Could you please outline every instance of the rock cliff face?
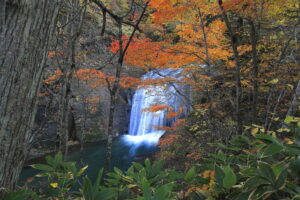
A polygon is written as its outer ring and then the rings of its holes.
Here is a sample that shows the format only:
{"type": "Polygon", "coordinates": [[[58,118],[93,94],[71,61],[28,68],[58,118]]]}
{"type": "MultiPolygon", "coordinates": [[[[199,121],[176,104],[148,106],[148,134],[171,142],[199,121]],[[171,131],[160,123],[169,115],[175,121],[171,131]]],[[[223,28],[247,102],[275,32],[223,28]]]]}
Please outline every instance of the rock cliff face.
{"type": "MultiPolygon", "coordinates": [[[[83,134],[85,134],[88,141],[98,138],[98,139],[107,137],[105,136],[108,121],[108,117],[110,101],[110,95],[108,90],[106,86],[101,86],[98,88],[93,88],[81,82],[80,84],[73,82],[74,88],[72,91],[75,97],[72,102],[72,106],[74,110],[74,117],[76,125],[77,138],[81,139],[83,134]]],[[[134,93],[134,89],[121,88],[119,92],[118,99],[118,103],[116,109],[114,117],[114,135],[127,134],[128,130],[130,115],[132,97],[134,93]]],[[[131,76],[140,77],[144,73],[140,70],[137,70],[131,67],[125,67],[128,69],[124,72],[123,76],[131,76]]],[[[114,69],[112,68],[106,68],[108,74],[114,69]]]]}
{"type": "MultiPolygon", "coordinates": [[[[95,88],[81,80],[74,78],[71,83],[72,97],[71,101],[72,113],[74,122],[69,122],[74,124],[74,130],[77,140],[83,141],[93,141],[107,138],[106,137],[106,131],[108,120],[108,116],[110,101],[110,95],[107,86],[102,86],[95,88]]],[[[59,93],[54,96],[49,95],[41,97],[36,118],[36,135],[35,140],[37,143],[34,147],[44,147],[55,144],[55,140],[57,139],[57,134],[59,130],[58,112],[60,112],[59,107],[59,98],[60,94],[59,93]]],[[[119,90],[118,101],[114,118],[114,135],[126,134],[128,133],[128,129],[130,117],[131,103],[134,92],[134,90],[129,88],[122,88],[119,90]]],[[[80,68],[89,68],[94,69],[98,67],[88,58],[97,59],[97,63],[102,60],[106,59],[109,52],[105,52],[105,54],[95,53],[86,55],[85,62],[80,68]]],[[[127,66],[125,64],[122,76],[130,76],[138,78],[141,77],[144,71],[138,68],[127,66]]],[[[113,75],[114,71],[113,65],[109,65],[102,69],[103,73],[113,75]]],[[[53,72],[52,67],[44,73],[48,75],[46,77],[53,72]]],[[[96,41],[95,44],[100,45],[96,41]]],[[[106,48],[104,44],[102,48],[106,48]]]]}

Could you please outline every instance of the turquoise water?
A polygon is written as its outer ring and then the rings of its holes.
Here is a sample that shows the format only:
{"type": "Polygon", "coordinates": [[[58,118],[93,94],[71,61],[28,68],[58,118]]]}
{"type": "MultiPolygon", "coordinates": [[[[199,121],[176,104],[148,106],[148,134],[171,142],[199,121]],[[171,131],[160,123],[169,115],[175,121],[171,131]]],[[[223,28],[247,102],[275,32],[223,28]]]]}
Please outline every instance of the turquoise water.
{"type": "MultiPolygon", "coordinates": [[[[113,143],[112,162],[112,166],[116,167],[122,170],[127,170],[136,157],[137,156],[147,154],[153,154],[157,149],[157,144],[148,145],[150,144],[140,144],[139,146],[131,145],[118,138],[113,143]]],[[[81,152],[74,152],[70,154],[67,160],[70,161],[75,161],[78,165],[78,167],[82,167],[88,165],[88,169],[86,170],[86,174],[92,179],[96,177],[100,168],[104,167],[106,144],[100,144],[98,145],[94,145],[87,147],[81,152]]],[[[38,173],[38,171],[32,168],[24,168],[20,176],[19,185],[23,185],[27,179],[32,177],[38,173]]],[[[35,184],[34,182],[28,185],[30,186],[35,184]]]]}

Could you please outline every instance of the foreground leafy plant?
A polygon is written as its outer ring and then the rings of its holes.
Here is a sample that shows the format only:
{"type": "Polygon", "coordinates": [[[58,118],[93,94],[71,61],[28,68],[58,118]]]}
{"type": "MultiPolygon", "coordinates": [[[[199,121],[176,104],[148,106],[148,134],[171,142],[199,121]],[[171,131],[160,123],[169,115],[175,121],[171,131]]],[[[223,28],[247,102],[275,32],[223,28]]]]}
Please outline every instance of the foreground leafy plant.
{"type": "Polygon", "coordinates": [[[296,200],[300,199],[300,128],[297,119],[294,119],[289,122],[293,124],[291,129],[286,129],[286,134],[283,139],[275,135],[280,131],[265,134],[262,129],[251,133],[254,135],[242,135],[235,138],[227,145],[219,143],[213,145],[218,149],[218,153],[212,154],[208,157],[202,159],[185,173],[181,173],[163,168],[165,161],[159,161],[152,164],[149,159],[146,159],[143,165],[139,163],[133,163],[131,167],[125,172],[116,168],[103,179],[103,169],[100,170],[96,179],[93,183],[88,176],[84,177],[81,184],[80,178],[88,166],[78,170],[74,162],[64,162],[61,153],[59,153],[53,157],[49,156],[46,158],[47,164],[37,164],[32,167],[41,171],[37,176],[47,178],[47,184],[39,195],[29,190],[22,190],[8,194],[3,198],[6,200],[15,199],[19,200],[32,199],[40,199],[53,198],[63,199],[108,200],[126,200],[130,199],[139,200],[160,200],[189,199],[202,200],[206,199],[225,200],[262,200],[285,199],[296,200]],[[79,192],[75,192],[71,187],[76,184],[80,184],[79,192]]]}
{"type": "Polygon", "coordinates": [[[157,199],[166,200],[174,198],[174,192],[171,190],[177,185],[169,179],[167,179],[167,175],[166,171],[163,171],[164,161],[159,161],[151,165],[150,159],[145,159],[145,167],[139,163],[135,163],[124,173],[120,170],[114,167],[114,172],[109,174],[110,179],[107,179],[107,183],[109,187],[116,188],[116,192],[117,192],[120,200],[126,197],[131,199],[146,200],[157,199]]]}
{"type": "Polygon", "coordinates": [[[46,177],[47,179],[47,184],[45,188],[44,187],[45,192],[44,193],[46,197],[58,197],[62,198],[66,196],[71,194],[68,194],[73,186],[78,182],[78,178],[82,175],[87,168],[87,166],[78,170],[75,162],[64,162],[63,160],[63,156],[61,152],[58,152],[54,157],[48,156],[46,158],[46,164],[35,164],[31,166],[36,169],[41,171],[40,173],[35,176],[40,177],[46,177]]]}
{"type": "MultiPolygon", "coordinates": [[[[211,158],[204,159],[204,164],[199,168],[208,168],[215,171],[216,175],[216,185],[214,189],[217,193],[216,197],[221,197],[224,199],[235,199],[239,200],[248,199],[254,200],[263,199],[281,199],[285,198],[290,199],[297,199],[300,193],[299,181],[300,169],[300,145],[294,140],[288,139],[286,143],[273,136],[265,134],[255,134],[254,137],[240,136],[231,141],[229,147],[222,144],[217,144],[218,147],[222,149],[219,154],[212,154],[211,158]]],[[[293,133],[296,138],[298,133],[293,133]]]]}
{"type": "Polygon", "coordinates": [[[97,199],[106,200],[113,199],[114,195],[114,191],[110,188],[105,188],[104,186],[100,186],[100,184],[102,177],[103,173],[103,169],[100,169],[97,177],[95,182],[93,184],[92,182],[88,176],[86,176],[84,177],[82,189],[80,189],[80,191],[82,195],[85,200],[99,200],[97,199]]]}

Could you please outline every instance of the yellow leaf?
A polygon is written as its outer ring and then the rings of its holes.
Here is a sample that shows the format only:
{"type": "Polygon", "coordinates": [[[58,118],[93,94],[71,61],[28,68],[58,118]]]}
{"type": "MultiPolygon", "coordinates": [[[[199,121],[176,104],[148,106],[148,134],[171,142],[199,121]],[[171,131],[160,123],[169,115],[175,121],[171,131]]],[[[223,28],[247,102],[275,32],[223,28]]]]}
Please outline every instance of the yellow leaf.
{"type": "Polygon", "coordinates": [[[78,175],[82,175],[88,167],[88,165],[86,165],[86,166],[80,169],[78,173],[78,175]]]}
{"type": "Polygon", "coordinates": [[[136,185],[134,184],[129,184],[128,187],[130,189],[136,187],[136,185]]]}
{"type": "Polygon", "coordinates": [[[50,183],[50,186],[53,188],[57,188],[58,187],[58,183],[50,183]]]}
{"type": "Polygon", "coordinates": [[[270,81],[269,80],[269,84],[277,84],[279,81],[279,79],[275,78],[277,79],[274,79],[270,81]]]}
{"type": "Polygon", "coordinates": [[[287,84],[288,87],[293,90],[294,88],[294,86],[290,84],[287,84]]]}
{"type": "Polygon", "coordinates": [[[288,144],[293,144],[295,143],[291,140],[286,143],[288,144]]]}
{"type": "Polygon", "coordinates": [[[256,135],[258,133],[259,129],[260,128],[253,128],[252,130],[251,128],[251,133],[252,135],[256,135]]]}

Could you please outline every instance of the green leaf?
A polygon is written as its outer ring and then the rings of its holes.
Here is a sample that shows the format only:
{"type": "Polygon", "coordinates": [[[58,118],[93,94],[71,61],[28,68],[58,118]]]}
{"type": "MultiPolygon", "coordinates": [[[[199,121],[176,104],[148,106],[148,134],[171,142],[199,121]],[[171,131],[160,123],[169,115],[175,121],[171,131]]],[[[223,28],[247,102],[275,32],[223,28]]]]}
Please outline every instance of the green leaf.
{"type": "Polygon", "coordinates": [[[280,190],[282,190],[284,187],[286,182],[287,174],[288,176],[288,171],[286,170],[284,170],[279,176],[277,179],[275,183],[275,187],[280,190]]]}
{"type": "Polygon", "coordinates": [[[150,185],[146,178],[143,178],[142,182],[142,186],[143,194],[145,199],[149,199],[150,200],[151,198],[151,190],[150,185]]]}
{"type": "Polygon", "coordinates": [[[144,161],[145,165],[147,171],[151,170],[151,163],[149,159],[148,158],[144,161]]]}
{"type": "Polygon", "coordinates": [[[166,178],[169,180],[176,180],[184,178],[184,175],[173,170],[174,171],[169,171],[166,178]]]}
{"type": "Polygon", "coordinates": [[[287,181],[286,184],[286,188],[283,190],[288,190],[289,193],[294,195],[299,194],[300,194],[300,188],[297,184],[290,182],[287,181]]]}
{"type": "Polygon", "coordinates": [[[249,145],[251,141],[249,137],[241,135],[236,137],[231,141],[230,140],[230,144],[237,146],[241,146],[244,147],[245,145],[249,145]]]}
{"type": "Polygon", "coordinates": [[[49,172],[53,172],[54,170],[54,168],[48,165],[40,164],[35,164],[30,166],[32,166],[32,168],[37,169],[43,171],[49,172]]]}
{"type": "Polygon", "coordinates": [[[255,136],[256,138],[265,142],[267,141],[279,144],[281,144],[277,139],[270,135],[263,134],[259,134],[255,136]]]}
{"type": "Polygon", "coordinates": [[[249,177],[254,176],[258,174],[258,172],[257,168],[250,168],[252,167],[244,169],[241,171],[241,173],[244,177],[245,176],[249,177]]]}
{"type": "Polygon", "coordinates": [[[215,167],[215,180],[217,184],[217,187],[220,191],[223,187],[223,179],[225,175],[223,171],[220,167],[216,166],[215,167]]]}
{"type": "Polygon", "coordinates": [[[231,166],[228,166],[222,169],[225,175],[223,179],[223,187],[227,188],[225,189],[230,189],[232,186],[236,184],[237,180],[236,176],[230,167],[231,166]]]}
{"type": "Polygon", "coordinates": [[[94,200],[110,200],[115,198],[113,198],[116,194],[116,193],[110,189],[102,189],[101,191],[97,192],[97,194],[95,196],[94,200]]]}
{"type": "Polygon", "coordinates": [[[270,183],[266,180],[258,176],[253,176],[255,177],[252,177],[248,179],[247,180],[244,185],[244,188],[248,189],[246,190],[249,191],[256,189],[258,186],[263,185],[269,184],[270,183]]]}
{"type": "Polygon", "coordinates": [[[296,195],[291,199],[294,200],[300,200],[300,194],[298,194],[296,195]]]}
{"type": "Polygon", "coordinates": [[[273,143],[273,144],[266,146],[268,147],[264,150],[263,155],[266,156],[271,156],[276,154],[282,151],[284,148],[283,146],[276,144],[278,143],[273,143]]]}
{"type": "Polygon", "coordinates": [[[288,124],[295,118],[291,116],[289,116],[285,118],[284,122],[287,124],[288,124]]]}
{"type": "Polygon", "coordinates": [[[20,200],[33,199],[37,200],[40,199],[37,194],[32,191],[28,190],[21,189],[21,190],[14,192],[10,192],[6,194],[5,194],[2,196],[0,196],[0,200],[20,200]]]}
{"type": "Polygon", "coordinates": [[[285,151],[290,154],[293,155],[300,155],[300,151],[299,148],[287,147],[285,147],[285,151]]]}
{"type": "Polygon", "coordinates": [[[169,183],[165,184],[159,187],[157,190],[155,195],[162,199],[163,199],[169,195],[167,194],[170,194],[174,185],[174,183],[169,183]]]}
{"type": "Polygon", "coordinates": [[[119,175],[123,175],[123,174],[122,170],[121,170],[116,167],[114,167],[114,172],[119,175]]]}
{"type": "Polygon", "coordinates": [[[85,200],[94,200],[93,197],[94,194],[93,189],[92,183],[90,179],[86,176],[84,179],[83,184],[83,188],[82,193],[85,200]]]}
{"type": "Polygon", "coordinates": [[[191,169],[190,168],[186,174],[185,173],[184,180],[189,181],[193,180],[195,178],[196,174],[196,169],[197,168],[193,167],[191,169]]]}
{"type": "Polygon", "coordinates": [[[162,170],[165,163],[165,161],[164,160],[160,160],[156,162],[155,162],[152,167],[153,173],[156,174],[157,174],[162,170]]]}
{"type": "Polygon", "coordinates": [[[285,163],[285,161],[283,161],[281,162],[276,164],[272,166],[272,169],[276,177],[278,177],[280,173],[282,173],[284,169],[285,163]]]}
{"type": "Polygon", "coordinates": [[[53,168],[56,168],[59,163],[56,163],[54,158],[52,156],[48,155],[47,157],[46,155],[46,160],[47,164],[51,165],[53,168]]]}
{"type": "Polygon", "coordinates": [[[142,165],[139,163],[133,162],[132,165],[138,170],[140,170],[144,168],[143,165],[142,165]]]}
{"type": "Polygon", "coordinates": [[[61,163],[63,160],[63,154],[60,152],[59,152],[55,155],[54,159],[56,164],[57,163],[61,163]]]}
{"type": "Polygon", "coordinates": [[[259,167],[259,175],[262,177],[266,178],[268,180],[273,184],[275,182],[276,178],[276,177],[271,167],[268,163],[261,162],[260,161],[258,165],[259,167]]]}
{"type": "Polygon", "coordinates": [[[101,168],[98,173],[94,186],[93,190],[95,191],[98,190],[99,186],[100,186],[100,182],[102,178],[103,172],[103,168],[101,168]]]}
{"type": "Polygon", "coordinates": [[[252,191],[251,194],[250,194],[248,199],[258,200],[263,199],[268,199],[269,196],[276,191],[272,186],[268,185],[261,185],[261,186],[252,191]]]}

